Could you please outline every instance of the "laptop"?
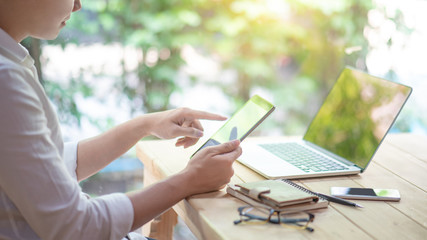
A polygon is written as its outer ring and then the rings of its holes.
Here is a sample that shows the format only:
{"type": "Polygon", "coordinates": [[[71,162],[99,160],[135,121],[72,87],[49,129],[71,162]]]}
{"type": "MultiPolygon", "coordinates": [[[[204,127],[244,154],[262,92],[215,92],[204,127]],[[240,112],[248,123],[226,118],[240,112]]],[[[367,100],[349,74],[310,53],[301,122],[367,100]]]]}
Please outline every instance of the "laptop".
{"type": "Polygon", "coordinates": [[[359,174],[365,170],[412,92],[410,87],[373,76],[361,71],[346,67],[341,73],[334,85],[307,129],[302,139],[295,141],[287,141],[281,142],[275,141],[265,142],[250,141],[242,142],[243,153],[238,161],[267,178],[272,179],[284,178],[291,179],[328,176],[359,174]]]}

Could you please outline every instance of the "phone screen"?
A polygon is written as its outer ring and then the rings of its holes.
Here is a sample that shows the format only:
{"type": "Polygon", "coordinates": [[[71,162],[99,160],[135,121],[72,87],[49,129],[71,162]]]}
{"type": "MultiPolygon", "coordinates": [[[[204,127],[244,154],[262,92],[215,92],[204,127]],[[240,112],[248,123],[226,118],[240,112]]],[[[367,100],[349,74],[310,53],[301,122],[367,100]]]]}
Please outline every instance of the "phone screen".
{"type": "Polygon", "coordinates": [[[371,188],[345,188],[343,192],[343,194],[350,195],[359,195],[372,196],[376,196],[376,195],[375,191],[371,188]]]}
{"type": "Polygon", "coordinates": [[[400,195],[398,190],[394,189],[380,189],[364,188],[360,188],[338,187],[331,187],[331,195],[332,195],[344,198],[353,199],[371,199],[376,200],[374,199],[383,200],[398,200],[400,199],[400,195]]]}
{"type": "Polygon", "coordinates": [[[244,104],[244,106],[239,109],[218,131],[214,133],[212,137],[199,148],[196,152],[205,147],[210,146],[216,145],[233,140],[238,139],[242,141],[275,109],[274,105],[257,95],[255,95],[244,104]]]}

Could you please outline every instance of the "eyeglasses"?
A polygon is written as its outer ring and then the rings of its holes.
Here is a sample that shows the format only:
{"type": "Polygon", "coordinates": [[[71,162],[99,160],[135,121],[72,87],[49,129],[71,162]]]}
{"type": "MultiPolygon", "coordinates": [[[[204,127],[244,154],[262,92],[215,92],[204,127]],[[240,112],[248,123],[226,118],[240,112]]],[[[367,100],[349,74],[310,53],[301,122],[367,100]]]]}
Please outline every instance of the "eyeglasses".
{"type": "Polygon", "coordinates": [[[279,211],[269,208],[256,207],[248,205],[237,208],[241,219],[233,221],[236,225],[241,223],[250,224],[263,224],[268,223],[279,224],[283,226],[288,227],[299,229],[304,229],[311,232],[315,230],[307,225],[314,220],[314,215],[310,213],[304,212],[296,212],[288,213],[283,211],[279,211]]]}

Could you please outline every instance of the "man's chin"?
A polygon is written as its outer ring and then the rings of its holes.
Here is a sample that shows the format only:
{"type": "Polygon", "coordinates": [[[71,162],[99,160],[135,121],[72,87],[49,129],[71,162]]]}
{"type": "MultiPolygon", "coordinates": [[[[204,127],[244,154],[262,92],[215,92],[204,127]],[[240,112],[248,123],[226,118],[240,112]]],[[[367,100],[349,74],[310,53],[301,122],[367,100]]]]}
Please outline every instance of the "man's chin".
{"type": "Polygon", "coordinates": [[[39,35],[33,35],[30,37],[36,38],[42,40],[53,40],[57,38],[59,34],[59,31],[55,33],[50,33],[39,35]]]}

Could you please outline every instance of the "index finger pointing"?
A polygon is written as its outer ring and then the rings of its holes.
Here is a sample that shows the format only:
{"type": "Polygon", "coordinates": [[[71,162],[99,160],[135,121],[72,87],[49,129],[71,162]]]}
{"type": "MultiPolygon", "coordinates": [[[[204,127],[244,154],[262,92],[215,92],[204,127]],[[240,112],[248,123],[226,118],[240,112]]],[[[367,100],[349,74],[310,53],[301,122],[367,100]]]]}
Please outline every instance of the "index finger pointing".
{"type": "Polygon", "coordinates": [[[196,119],[214,120],[226,120],[227,118],[227,117],[220,115],[203,111],[196,110],[192,110],[190,114],[190,116],[191,116],[196,119]]]}

